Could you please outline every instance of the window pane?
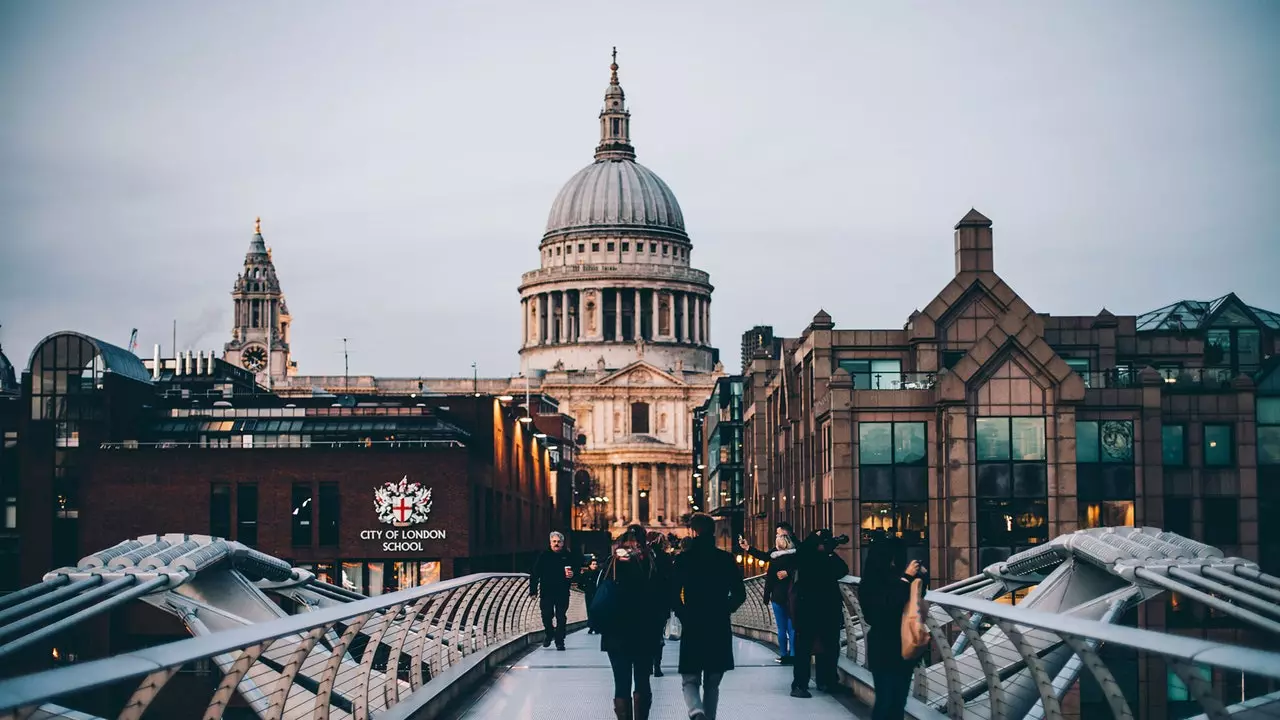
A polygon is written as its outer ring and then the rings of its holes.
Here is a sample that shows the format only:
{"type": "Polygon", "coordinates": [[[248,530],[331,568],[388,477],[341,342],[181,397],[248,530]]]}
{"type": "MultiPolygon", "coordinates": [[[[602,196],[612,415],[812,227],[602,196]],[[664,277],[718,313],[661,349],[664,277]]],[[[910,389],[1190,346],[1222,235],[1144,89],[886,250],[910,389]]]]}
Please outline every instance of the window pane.
{"type": "Polygon", "coordinates": [[[859,464],[891,464],[893,459],[892,423],[875,423],[859,422],[859,464]]]}
{"type": "Polygon", "coordinates": [[[1101,423],[1100,430],[1101,459],[1105,462],[1133,462],[1133,423],[1129,421],[1105,421],[1101,423]]]}
{"type": "Polygon", "coordinates": [[[1280,426],[1257,426],[1257,441],[1258,461],[1260,465],[1280,465],[1280,426]]]}
{"type": "Polygon", "coordinates": [[[323,546],[337,545],[339,536],[339,488],[337,483],[321,483],[319,491],[319,544],[323,546]]]}
{"type": "Polygon", "coordinates": [[[312,518],[314,510],[311,487],[310,483],[295,483],[292,489],[292,546],[310,546],[312,541],[312,518]]]}
{"type": "Polygon", "coordinates": [[[228,538],[231,534],[231,492],[229,484],[213,484],[211,488],[210,511],[210,535],[215,537],[228,538]]]}
{"type": "Polygon", "coordinates": [[[976,422],[976,433],[975,441],[978,461],[1002,461],[1010,459],[1010,449],[1009,418],[978,418],[976,422]]]}
{"type": "Polygon", "coordinates": [[[372,597],[383,594],[385,584],[384,571],[385,567],[385,563],[381,562],[367,562],[369,584],[368,595],[372,597]]]}
{"type": "Polygon", "coordinates": [[[1093,503],[1082,504],[1080,522],[1082,528],[1114,527],[1127,526],[1132,527],[1134,523],[1134,503],[1130,501],[1105,501],[1093,503]]]}
{"type": "Polygon", "coordinates": [[[257,529],[258,513],[258,489],[256,484],[239,484],[236,489],[237,517],[237,541],[249,546],[257,545],[258,533],[257,529]]]}
{"type": "Polygon", "coordinates": [[[1162,456],[1164,465],[1176,467],[1185,465],[1185,448],[1184,427],[1180,425],[1164,425],[1162,429],[1162,456]]]}
{"type": "Polygon", "coordinates": [[[1012,460],[1028,461],[1045,460],[1046,456],[1045,439],[1045,418],[1012,418],[1012,460]]]}
{"type": "Polygon", "coordinates": [[[1217,365],[1230,362],[1231,356],[1231,330],[1210,330],[1207,334],[1205,357],[1206,365],[1217,365]]]}
{"type": "Polygon", "coordinates": [[[927,508],[926,503],[898,503],[895,509],[895,521],[899,536],[910,545],[921,545],[926,543],[928,531],[927,508]]]}
{"type": "Polygon", "coordinates": [[[897,360],[873,360],[871,364],[871,389],[896,389],[901,383],[901,362],[897,360]]]}
{"type": "Polygon", "coordinates": [[[1239,532],[1238,501],[1234,498],[1204,498],[1203,502],[1204,520],[1204,542],[1215,546],[1234,545],[1239,542],[1239,532]]]}
{"type": "Polygon", "coordinates": [[[1192,502],[1190,498],[1165,497],[1164,502],[1164,521],[1163,525],[1165,529],[1188,538],[1193,538],[1192,527],[1192,502]]]}
{"type": "Polygon", "coordinates": [[[342,562],[342,586],[346,589],[357,593],[364,594],[363,568],[363,563],[357,562],[342,562]]]}
{"type": "Polygon", "coordinates": [[[1242,369],[1252,368],[1261,362],[1260,335],[1258,330],[1250,329],[1237,329],[1236,348],[1238,362],[1242,369]]]}
{"type": "Polygon", "coordinates": [[[926,423],[895,423],[893,428],[895,445],[894,462],[898,464],[910,464],[924,461],[926,457],[926,423]]]}
{"type": "Polygon", "coordinates": [[[861,504],[861,516],[860,527],[861,543],[865,545],[887,536],[891,533],[894,526],[893,508],[892,503],[865,503],[861,504]]]}
{"type": "Polygon", "coordinates": [[[1076,426],[1077,445],[1076,460],[1080,463],[1091,463],[1099,461],[1099,423],[1095,421],[1077,421],[1076,426]]]}
{"type": "Polygon", "coordinates": [[[1257,398],[1256,413],[1257,423],[1265,425],[1280,425],[1280,397],[1257,398]]]}
{"type": "Polygon", "coordinates": [[[1203,427],[1204,437],[1204,466],[1215,467],[1231,466],[1233,454],[1231,425],[1207,424],[1203,427]]]}

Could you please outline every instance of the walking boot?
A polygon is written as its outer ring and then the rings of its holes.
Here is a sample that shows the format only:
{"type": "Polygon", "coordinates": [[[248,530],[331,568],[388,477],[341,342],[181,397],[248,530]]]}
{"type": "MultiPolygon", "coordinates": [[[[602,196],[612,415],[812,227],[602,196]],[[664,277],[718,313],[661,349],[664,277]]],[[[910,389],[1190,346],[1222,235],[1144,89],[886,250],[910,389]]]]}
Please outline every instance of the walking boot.
{"type": "Polygon", "coordinates": [[[628,698],[614,698],[613,703],[616,720],[633,720],[632,711],[632,705],[628,698]]]}
{"type": "Polygon", "coordinates": [[[648,720],[652,702],[652,694],[645,694],[635,693],[633,695],[634,707],[633,720],[648,720]]]}

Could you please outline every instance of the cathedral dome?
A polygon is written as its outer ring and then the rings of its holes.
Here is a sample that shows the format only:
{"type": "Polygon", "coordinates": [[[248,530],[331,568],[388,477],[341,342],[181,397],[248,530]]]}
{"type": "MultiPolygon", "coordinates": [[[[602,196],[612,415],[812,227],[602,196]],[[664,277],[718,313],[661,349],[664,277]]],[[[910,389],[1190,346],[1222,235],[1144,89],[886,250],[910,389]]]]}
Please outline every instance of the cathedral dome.
{"type": "Polygon", "coordinates": [[[685,236],[684,219],[678,202],[673,192],[656,173],[631,159],[607,159],[598,161],[576,173],[560,190],[551,208],[546,229],[548,235],[569,231],[612,227],[664,231],[685,236]]]}

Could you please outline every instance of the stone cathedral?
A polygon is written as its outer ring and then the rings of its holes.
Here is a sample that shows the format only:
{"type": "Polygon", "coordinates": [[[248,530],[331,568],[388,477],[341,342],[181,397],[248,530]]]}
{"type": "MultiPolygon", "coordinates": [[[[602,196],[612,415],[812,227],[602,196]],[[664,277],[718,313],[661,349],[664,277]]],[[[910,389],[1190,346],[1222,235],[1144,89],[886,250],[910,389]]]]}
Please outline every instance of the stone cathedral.
{"type": "MultiPolygon", "coordinates": [[[[519,396],[528,390],[555,398],[585,439],[578,453],[574,484],[608,499],[605,512],[615,530],[632,521],[677,532],[692,496],[692,413],[705,401],[723,370],[710,343],[710,302],[713,289],[708,273],[691,267],[692,246],[676,196],[657,174],[637,162],[631,139],[631,118],[619,79],[615,54],[599,120],[600,139],[592,163],[572,176],[555,197],[539,247],[540,267],[523,275],[519,288],[522,318],[521,373],[516,378],[479,379],[477,389],[519,396]]],[[[473,388],[473,379],[409,378],[298,375],[289,351],[288,314],[271,257],[257,228],[234,292],[236,325],[223,357],[257,372],[262,383],[283,395],[307,395],[317,391],[371,394],[401,394],[473,388]]]]}
{"type": "MultiPolygon", "coordinates": [[[[634,519],[656,527],[675,527],[687,511],[692,488],[692,410],[705,401],[722,370],[710,345],[710,304],[712,289],[708,273],[691,267],[692,246],[676,196],[659,176],[638,162],[630,137],[631,118],[619,79],[615,55],[600,117],[600,139],[593,162],[571,177],[554,200],[540,245],[540,268],[524,274],[520,287],[523,335],[520,353],[522,373],[539,390],[558,399],[587,441],[578,454],[578,485],[584,471],[609,501],[607,510],[616,527],[634,519]]],[[[523,390],[523,377],[512,381],[512,392],[523,390]]]]}

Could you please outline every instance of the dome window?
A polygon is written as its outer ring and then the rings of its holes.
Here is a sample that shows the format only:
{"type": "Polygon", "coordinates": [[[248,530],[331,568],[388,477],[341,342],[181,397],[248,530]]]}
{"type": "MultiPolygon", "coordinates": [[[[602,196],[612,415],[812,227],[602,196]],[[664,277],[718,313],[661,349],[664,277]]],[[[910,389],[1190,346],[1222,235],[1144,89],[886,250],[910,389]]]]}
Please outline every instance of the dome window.
{"type": "Polygon", "coordinates": [[[667,257],[668,253],[668,247],[665,243],[662,246],[662,255],[667,257]]]}
{"type": "Polygon", "coordinates": [[[657,253],[657,243],[650,242],[649,251],[652,255],[657,253]]]}
{"type": "Polygon", "coordinates": [[[581,253],[585,252],[585,243],[579,243],[578,248],[578,252],[581,253]]]}
{"type": "Polygon", "coordinates": [[[622,245],[622,249],[621,247],[622,252],[629,252],[629,242],[623,242],[622,245]]]}
{"type": "Polygon", "coordinates": [[[592,245],[592,252],[599,252],[600,247],[598,242],[593,242],[592,245]]]}
{"type": "Polygon", "coordinates": [[[613,252],[615,249],[615,243],[613,242],[608,242],[606,246],[606,250],[609,252],[613,252]]]}

